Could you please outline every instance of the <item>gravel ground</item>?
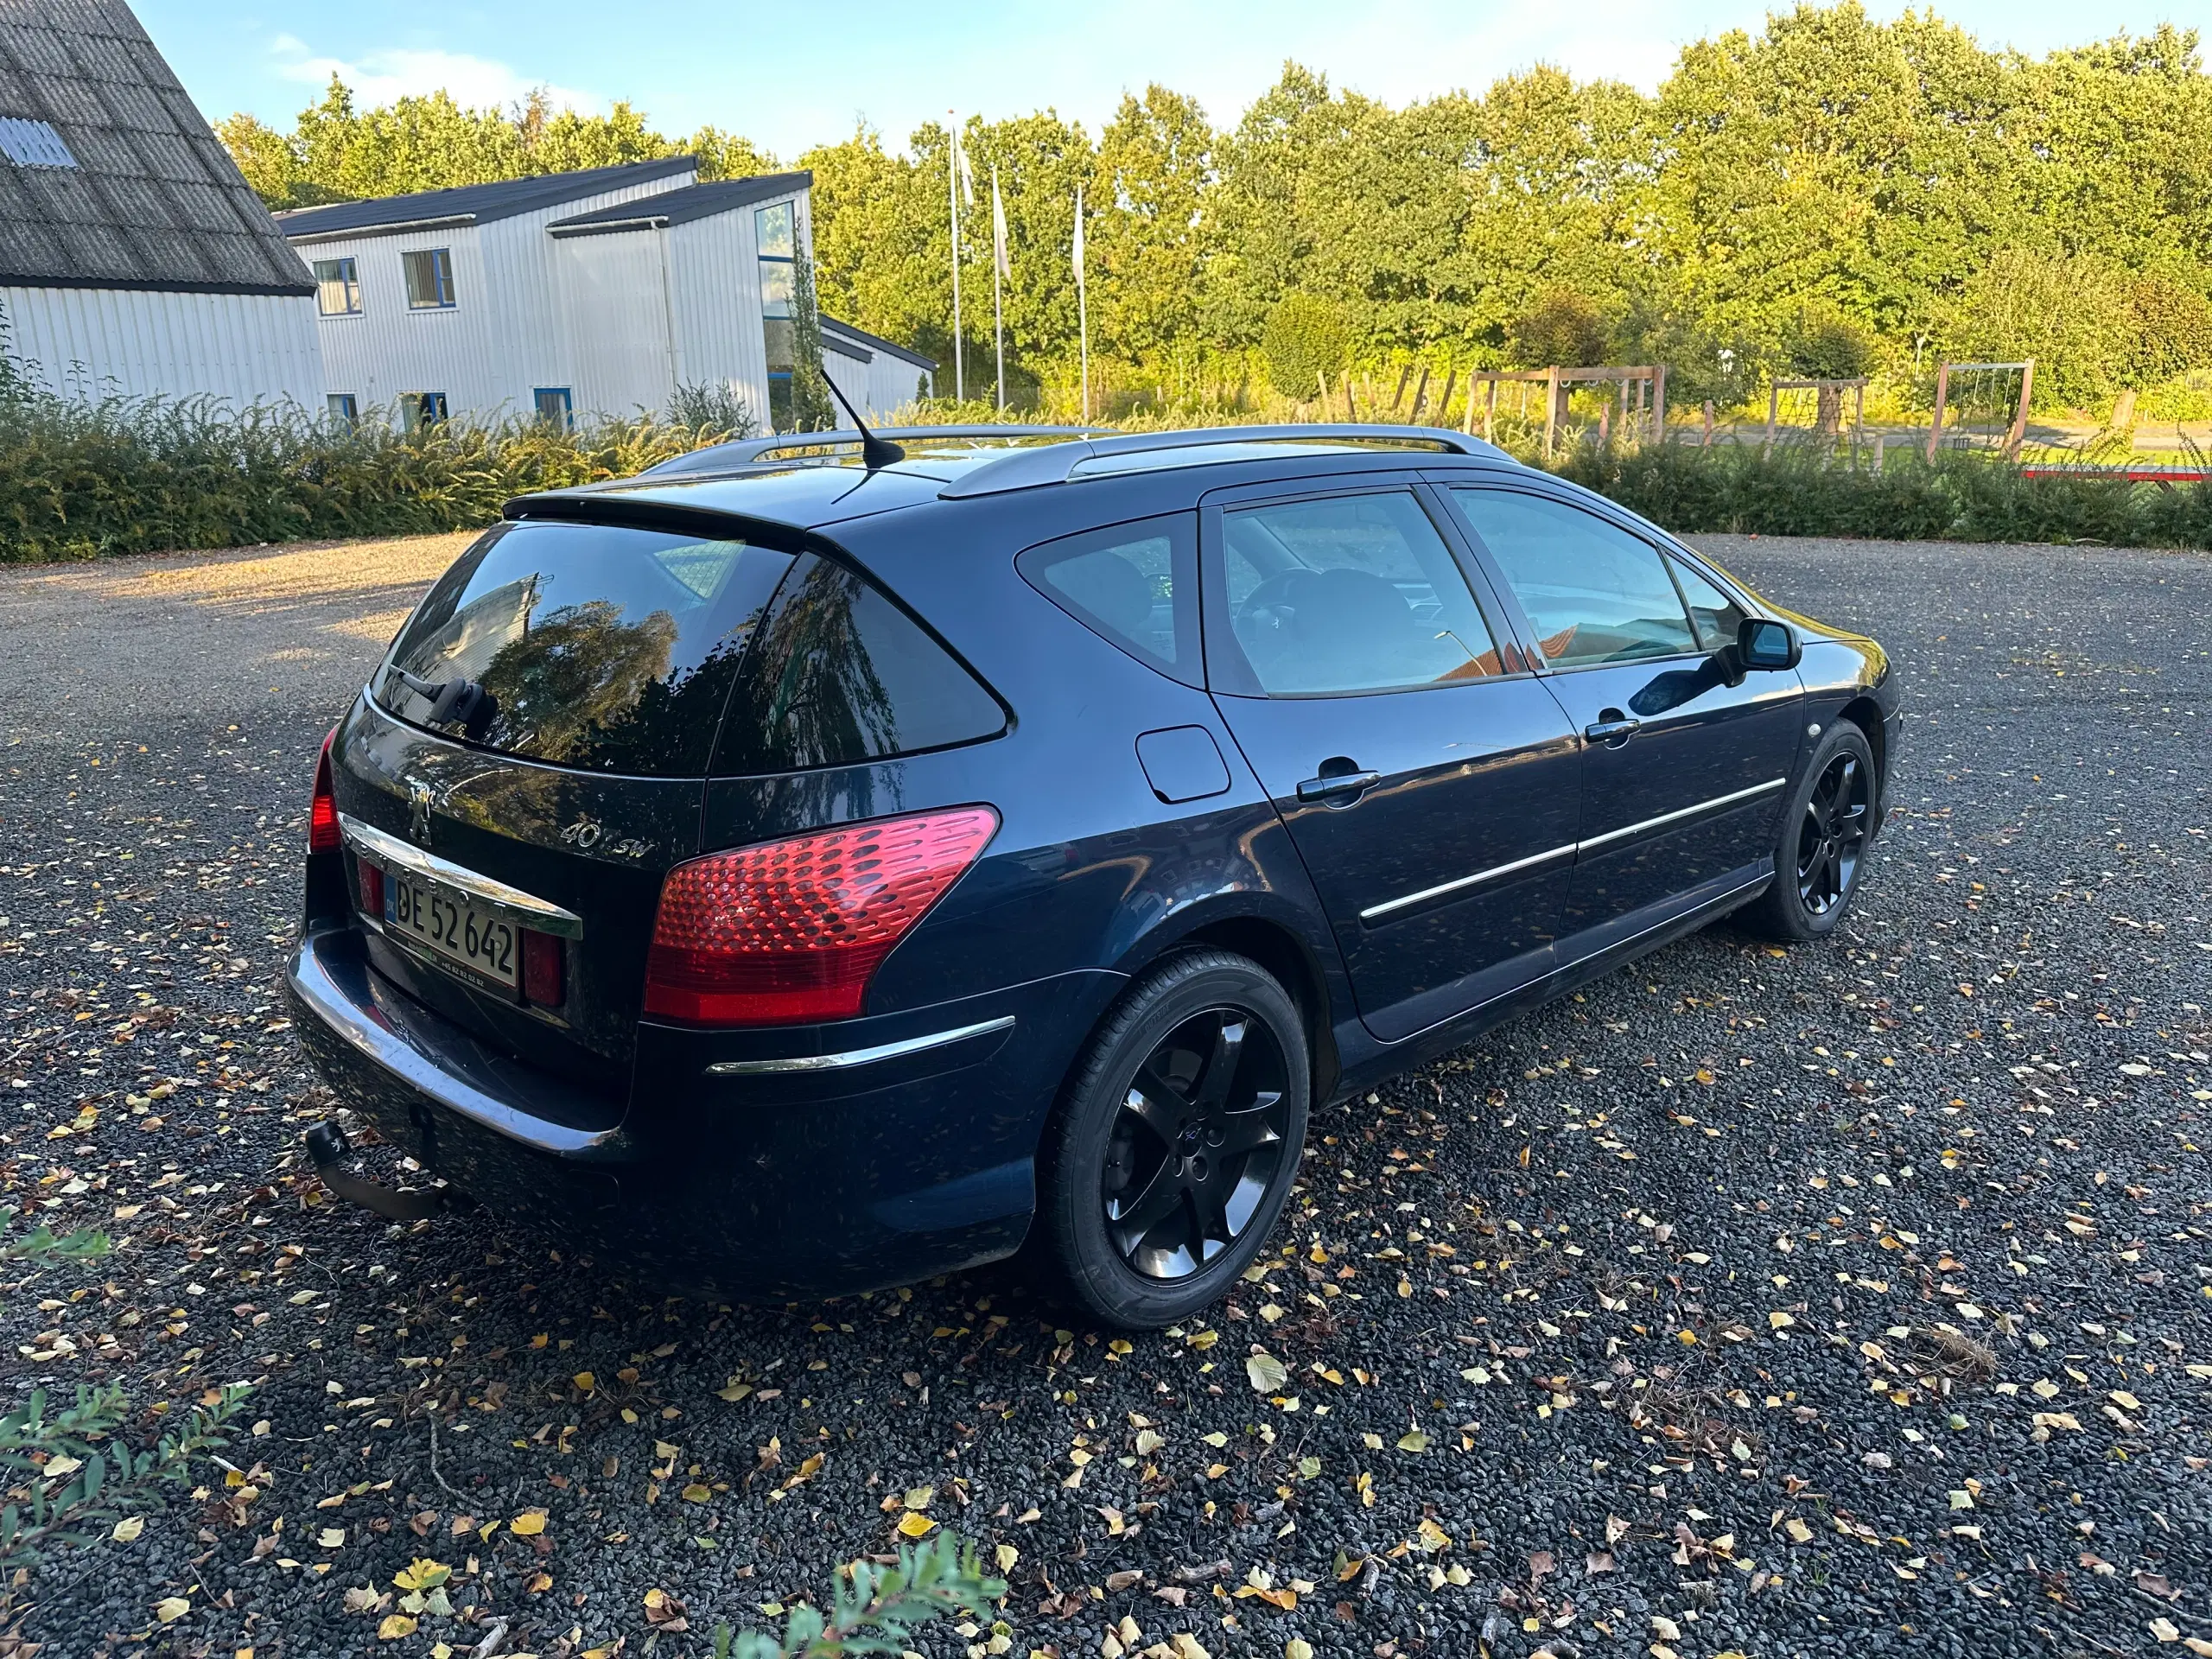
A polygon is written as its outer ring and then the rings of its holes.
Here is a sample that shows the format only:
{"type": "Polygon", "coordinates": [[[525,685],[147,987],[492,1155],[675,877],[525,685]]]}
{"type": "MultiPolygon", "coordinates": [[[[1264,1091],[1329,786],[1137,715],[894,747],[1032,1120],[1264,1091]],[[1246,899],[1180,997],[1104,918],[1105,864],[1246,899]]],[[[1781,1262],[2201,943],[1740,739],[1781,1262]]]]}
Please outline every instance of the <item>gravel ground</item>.
{"type": "Polygon", "coordinates": [[[1328,1111],[1279,1258],[1203,1325],[1127,1344],[1069,1323],[1003,1271],[818,1306],[760,1311],[665,1300],[516,1226],[475,1216],[404,1229],[322,1202],[294,1147],[329,1100],[302,1065],[279,997],[312,751],[414,591],[456,547],[445,541],[0,574],[0,621],[15,661],[0,687],[0,1185],[51,1223],[108,1227],[117,1254],[0,1285],[6,1394],[118,1377],[146,1404],[250,1381],[245,1486],[179,1494],[136,1539],[58,1555],[10,1588],[25,1638],[59,1654],[434,1655],[507,1627],[504,1652],[702,1654],[707,1631],[822,1592],[832,1563],[889,1548],[904,1507],[1014,1555],[1002,1621],[929,1631],[928,1654],[1168,1652],[1503,1655],[2123,1654],[2212,1636],[2212,1183],[2195,1137],[2208,1135],[2212,563],[2129,551],[1710,539],[1719,559],[1789,603],[1879,632],[1907,676],[1911,721],[1892,822],[1840,939],[1787,956],[1719,930],[1677,945],[1376,1095],[1328,1111]],[[397,1573],[418,1555],[451,1566],[454,1617],[380,1641],[397,1573]],[[1262,1352],[1287,1377],[1255,1389],[1262,1352]]]}

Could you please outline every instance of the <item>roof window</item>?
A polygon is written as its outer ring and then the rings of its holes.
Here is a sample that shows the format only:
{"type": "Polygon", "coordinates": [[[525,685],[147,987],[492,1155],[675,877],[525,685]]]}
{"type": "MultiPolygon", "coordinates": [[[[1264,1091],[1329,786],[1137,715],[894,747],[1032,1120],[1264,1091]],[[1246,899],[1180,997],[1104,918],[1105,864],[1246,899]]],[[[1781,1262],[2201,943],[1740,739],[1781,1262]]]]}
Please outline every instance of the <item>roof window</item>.
{"type": "Polygon", "coordinates": [[[78,162],[51,122],[0,115],[0,150],[16,165],[27,168],[76,168],[78,162]]]}

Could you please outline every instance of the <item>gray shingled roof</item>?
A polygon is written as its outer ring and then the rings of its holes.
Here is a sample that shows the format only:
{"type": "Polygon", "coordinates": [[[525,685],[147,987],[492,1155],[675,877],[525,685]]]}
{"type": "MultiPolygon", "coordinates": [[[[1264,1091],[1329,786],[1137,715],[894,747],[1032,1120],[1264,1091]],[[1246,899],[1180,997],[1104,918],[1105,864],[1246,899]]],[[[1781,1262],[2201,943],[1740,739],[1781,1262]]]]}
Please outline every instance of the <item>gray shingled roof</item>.
{"type": "Polygon", "coordinates": [[[556,237],[621,232],[639,228],[679,224],[785,196],[811,188],[811,173],[804,170],[696,184],[554,221],[547,229],[556,237]]]}
{"type": "Polygon", "coordinates": [[[292,294],[313,292],[308,273],[123,0],[0,0],[0,117],[48,124],[65,145],[74,166],[24,165],[0,153],[0,284],[292,294]]]}
{"type": "Polygon", "coordinates": [[[369,233],[430,223],[488,223],[593,194],[695,171],[696,157],[681,156],[652,161],[289,210],[275,216],[283,235],[291,238],[369,233]]]}

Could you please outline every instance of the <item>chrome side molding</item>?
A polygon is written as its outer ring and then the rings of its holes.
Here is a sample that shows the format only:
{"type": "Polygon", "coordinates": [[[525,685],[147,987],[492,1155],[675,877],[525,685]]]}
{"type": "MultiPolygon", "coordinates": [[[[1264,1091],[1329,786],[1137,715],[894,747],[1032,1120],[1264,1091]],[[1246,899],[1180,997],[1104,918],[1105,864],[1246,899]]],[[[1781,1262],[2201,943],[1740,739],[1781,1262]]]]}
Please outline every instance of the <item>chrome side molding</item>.
{"type": "Polygon", "coordinates": [[[975,1024],[861,1049],[812,1056],[718,1062],[707,1066],[707,1076],[739,1076],[803,1073],[842,1070],[908,1055],[1010,1028],[1017,1022],[1012,1014],[975,1024]]]}
{"type": "Polygon", "coordinates": [[[1383,918],[1401,910],[1570,856],[1579,857],[1587,852],[1696,817],[1726,809],[1783,788],[1789,780],[1779,777],[1762,784],[1624,826],[1592,838],[1562,845],[1513,861],[1385,901],[1360,911],[1358,918],[1364,923],[1383,918]]]}
{"type": "Polygon", "coordinates": [[[569,910],[430,853],[341,812],[338,815],[341,836],[357,855],[453,888],[471,899],[505,913],[519,925],[536,931],[569,938],[582,938],[582,918],[569,910]]]}

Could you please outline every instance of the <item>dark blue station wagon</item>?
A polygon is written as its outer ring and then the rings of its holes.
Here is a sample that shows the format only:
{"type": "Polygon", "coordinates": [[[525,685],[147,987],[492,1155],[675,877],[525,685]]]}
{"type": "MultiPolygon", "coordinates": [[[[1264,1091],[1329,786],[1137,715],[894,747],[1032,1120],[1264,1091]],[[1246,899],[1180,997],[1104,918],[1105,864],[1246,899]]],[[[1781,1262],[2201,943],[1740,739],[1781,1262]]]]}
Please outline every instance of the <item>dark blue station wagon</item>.
{"type": "MultiPolygon", "coordinates": [[[[1299,427],[1122,435],[995,429],[771,440],[721,446],[616,484],[523,497],[434,585],[326,747],[313,801],[304,938],[289,971],[302,1035],[347,1107],[453,1189],[680,1284],[762,1299],[852,1292],[1027,1252],[1075,1304],[1131,1328],[1169,1323],[1215,1299],[1262,1248],[1295,1179],[1311,1112],[1727,913],[1781,941],[1819,940],[1842,916],[1884,814],[1899,728],[1897,689],[1878,645],[1772,607],[1648,522],[1470,439],[1428,429],[1299,427]]],[[[448,1192],[372,1182],[334,1124],[308,1137],[333,1188],[392,1216],[424,1214],[448,1192]]]]}

